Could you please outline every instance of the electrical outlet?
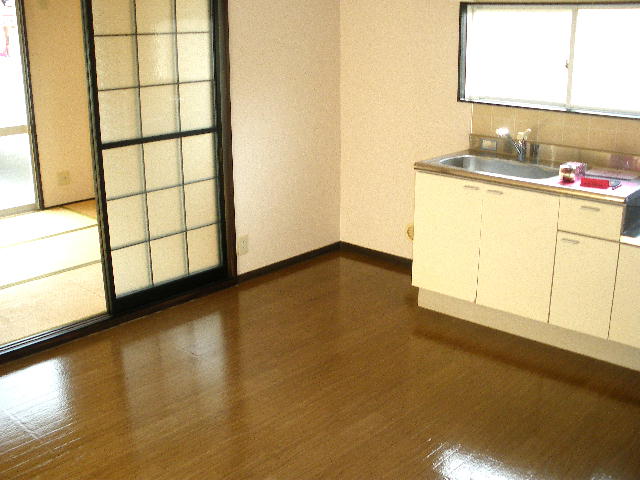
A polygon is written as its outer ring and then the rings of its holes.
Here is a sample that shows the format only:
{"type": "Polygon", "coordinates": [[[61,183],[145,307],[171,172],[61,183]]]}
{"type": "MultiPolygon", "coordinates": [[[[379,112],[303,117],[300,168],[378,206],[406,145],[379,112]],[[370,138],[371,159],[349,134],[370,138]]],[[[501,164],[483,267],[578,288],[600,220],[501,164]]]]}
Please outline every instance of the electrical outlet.
{"type": "Polygon", "coordinates": [[[244,235],[237,238],[237,256],[241,256],[249,253],[248,235],[244,235]]]}
{"type": "Polygon", "coordinates": [[[483,138],[481,142],[481,150],[497,151],[497,140],[493,139],[485,139],[483,138]]]}
{"type": "Polygon", "coordinates": [[[63,171],[58,171],[57,174],[57,182],[58,186],[66,186],[70,184],[71,183],[70,176],[70,172],[67,170],[63,171]]]}
{"type": "Polygon", "coordinates": [[[414,225],[412,224],[408,224],[406,229],[406,233],[408,238],[413,241],[414,237],[414,225]]]}

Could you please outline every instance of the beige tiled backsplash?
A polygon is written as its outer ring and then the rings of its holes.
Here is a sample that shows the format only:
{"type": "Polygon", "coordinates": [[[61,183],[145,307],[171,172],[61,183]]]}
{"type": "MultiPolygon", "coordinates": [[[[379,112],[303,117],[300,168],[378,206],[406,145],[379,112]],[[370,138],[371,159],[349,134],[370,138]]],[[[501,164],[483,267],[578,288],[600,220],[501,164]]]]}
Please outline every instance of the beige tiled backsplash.
{"type": "Polygon", "coordinates": [[[545,111],[531,109],[473,104],[472,130],[473,134],[495,136],[495,130],[500,127],[507,127],[513,132],[521,131],[527,128],[531,128],[532,132],[529,138],[536,142],[571,146],[583,148],[610,151],[640,155],[640,120],[615,118],[592,115],[545,111]]]}

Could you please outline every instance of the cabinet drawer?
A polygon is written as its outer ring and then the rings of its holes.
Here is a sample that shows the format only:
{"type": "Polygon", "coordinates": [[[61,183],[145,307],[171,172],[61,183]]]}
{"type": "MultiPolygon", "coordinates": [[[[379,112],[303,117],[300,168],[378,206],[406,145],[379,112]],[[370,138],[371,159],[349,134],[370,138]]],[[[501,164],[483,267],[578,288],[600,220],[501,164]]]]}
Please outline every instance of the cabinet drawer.
{"type": "Polygon", "coordinates": [[[560,198],[560,207],[558,229],[564,231],[582,234],[599,238],[618,241],[620,237],[622,223],[623,207],[618,205],[614,205],[564,197],[560,198]]]}

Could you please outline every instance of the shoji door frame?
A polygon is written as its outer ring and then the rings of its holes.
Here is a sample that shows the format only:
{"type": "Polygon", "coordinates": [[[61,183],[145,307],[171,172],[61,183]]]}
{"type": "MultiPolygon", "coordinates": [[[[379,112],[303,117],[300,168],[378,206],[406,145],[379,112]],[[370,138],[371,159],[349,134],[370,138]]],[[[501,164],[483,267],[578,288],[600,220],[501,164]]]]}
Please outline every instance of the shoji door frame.
{"type": "Polygon", "coordinates": [[[215,283],[222,287],[234,283],[237,278],[237,266],[233,174],[233,164],[231,146],[231,111],[229,77],[228,20],[228,0],[211,0],[212,12],[212,37],[214,57],[214,69],[216,77],[214,82],[216,119],[219,130],[220,141],[217,156],[219,171],[222,222],[221,249],[224,254],[224,264],[214,273],[207,271],[197,274],[118,299],[116,297],[111,253],[102,150],[100,144],[100,124],[92,8],[92,0],[82,0],[82,7],[85,48],[89,89],[89,105],[91,141],[93,153],[94,179],[98,212],[98,218],[107,309],[110,314],[119,314],[128,312],[150,303],[159,302],[168,298],[181,295],[193,289],[215,283]]]}

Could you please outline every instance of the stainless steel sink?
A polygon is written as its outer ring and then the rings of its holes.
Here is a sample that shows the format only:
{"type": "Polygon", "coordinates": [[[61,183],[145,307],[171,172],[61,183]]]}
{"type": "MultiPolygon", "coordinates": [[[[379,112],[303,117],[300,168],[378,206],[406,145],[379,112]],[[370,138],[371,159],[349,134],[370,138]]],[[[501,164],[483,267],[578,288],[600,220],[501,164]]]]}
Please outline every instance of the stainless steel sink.
{"type": "Polygon", "coordinates": [[[484,157],[472,155],[463,155],[442,159],[438,162],[442,165],[466,170],[474,172],[503,175],[513,177],[532,179],[544,179],[553,177],[558,175],[558,171],[553,168],[490,157],[484,157]]]}

